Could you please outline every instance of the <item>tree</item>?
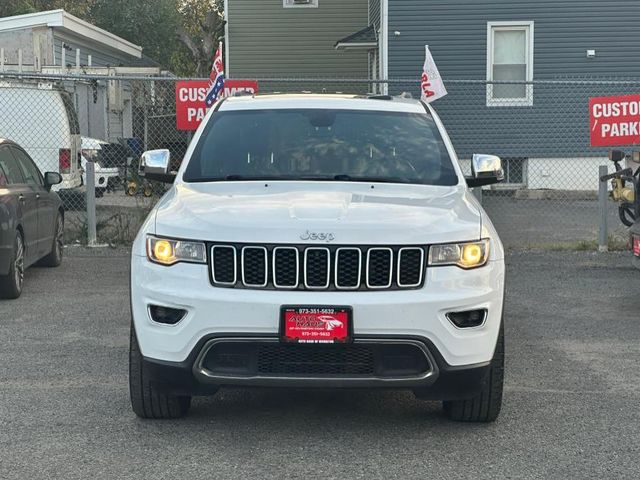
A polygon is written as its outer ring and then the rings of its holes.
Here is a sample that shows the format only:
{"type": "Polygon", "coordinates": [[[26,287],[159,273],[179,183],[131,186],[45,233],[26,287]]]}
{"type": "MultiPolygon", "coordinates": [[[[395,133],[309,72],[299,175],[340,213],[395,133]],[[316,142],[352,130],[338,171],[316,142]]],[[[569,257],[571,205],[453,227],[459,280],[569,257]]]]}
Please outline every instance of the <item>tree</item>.
{"type": "Polygon", "coordinates": [[[157,61],[166,67],[171,68],[171,60],[177,46],[176,33],[181,21],[177,8],[177,0],[93,0],[94,2],[87,15],[90,22],[125,39],[143,47],[143,51],[145,55],[157,61]]]}
{"type": "Polygon", "coordinates": [[[219,42],[224,36],[224,23],[223,0],[180,0],[178,9],[182,21],[177,30],[178,37],[190,53],[195,64],[195,75],[202,77],[208,76],[211,69],[214,54],[219,42]]]}
{"type": "Polygon", "coordinates": [[[74,15],[85,17],[95,0],[0,0],[0,17],[17,15],[57,9],[61,8],[74,15]]]}

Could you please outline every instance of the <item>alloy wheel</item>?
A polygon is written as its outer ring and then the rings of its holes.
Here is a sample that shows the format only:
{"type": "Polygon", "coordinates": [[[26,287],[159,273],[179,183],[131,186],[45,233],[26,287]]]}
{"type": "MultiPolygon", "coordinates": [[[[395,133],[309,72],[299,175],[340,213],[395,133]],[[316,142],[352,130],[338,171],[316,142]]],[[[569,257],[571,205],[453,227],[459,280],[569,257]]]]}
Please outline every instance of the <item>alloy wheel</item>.
{"type": "Polygon", "coordinates": [[[16,238],[16,251],[14,263],[14,273],[15,275],[16,285],[20,290],[23,284],[24,276],[24,246],[22,238],[19,234],[16,238]]]}

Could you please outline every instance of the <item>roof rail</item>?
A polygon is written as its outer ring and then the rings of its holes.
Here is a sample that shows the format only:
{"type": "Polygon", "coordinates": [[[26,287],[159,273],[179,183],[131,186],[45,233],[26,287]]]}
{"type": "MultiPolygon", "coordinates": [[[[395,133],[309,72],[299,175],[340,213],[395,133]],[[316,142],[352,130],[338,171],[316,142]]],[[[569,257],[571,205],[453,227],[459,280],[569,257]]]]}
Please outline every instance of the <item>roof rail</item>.
{"type": "Polygon", "coordinates": [[[234,97],[253,96],[255,96],[255,93],[250,92],[243,90],[238,90],[238,91],[233,92],[231,96],[234,97]]]}
{"type": "Polygon", "coordinates": [[[385,94],[370,94],[366,96],[368,99],[381,100],[393,100],[393,98],[391,95],[385,94]]]}

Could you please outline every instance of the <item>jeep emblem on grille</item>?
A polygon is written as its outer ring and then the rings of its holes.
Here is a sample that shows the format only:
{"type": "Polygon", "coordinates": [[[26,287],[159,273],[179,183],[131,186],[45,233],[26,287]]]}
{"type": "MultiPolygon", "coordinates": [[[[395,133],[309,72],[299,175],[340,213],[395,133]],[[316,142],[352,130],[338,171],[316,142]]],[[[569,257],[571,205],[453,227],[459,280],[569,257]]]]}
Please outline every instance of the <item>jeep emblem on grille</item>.
{"type": "Polygon", "coordinates": [[[329,232],[311,232],[307,230],[307,231],[299,237],[303,240],[324,241],[329,242],[333,241],[335,238],[334,234],[329,232]]]}

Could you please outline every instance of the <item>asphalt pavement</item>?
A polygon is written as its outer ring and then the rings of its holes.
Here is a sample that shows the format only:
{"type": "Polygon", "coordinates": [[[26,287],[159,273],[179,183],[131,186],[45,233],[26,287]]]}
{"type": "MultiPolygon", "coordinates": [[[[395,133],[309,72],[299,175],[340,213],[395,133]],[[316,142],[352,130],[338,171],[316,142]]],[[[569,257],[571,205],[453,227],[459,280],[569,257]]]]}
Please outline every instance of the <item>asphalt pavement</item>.
{"type": "Polygon", "coordinates": [[[32,268],[27,272],[25,290],[19,301],[0,301],[0,479],[87,479],[116,478],[162,479],[333,478],[399,479],[596,478],[638,478],[640,474],[640,271],[632,269],[628,253],[599,254],[582,252],[518,252],[509,254],[506,317],[507,361],[504,406],[499,421],[489,425],[458,424],[445,420],[438,403],[418,401],[410,392],[343,391],[221,390],[215,398],[196,398],[188,418],[172,421],[144,421],[135,417],[128,404],[127,363],[129,323],[127,250],[69,248],[59,269],[32,268]]]}

